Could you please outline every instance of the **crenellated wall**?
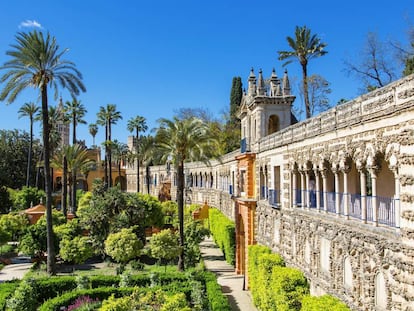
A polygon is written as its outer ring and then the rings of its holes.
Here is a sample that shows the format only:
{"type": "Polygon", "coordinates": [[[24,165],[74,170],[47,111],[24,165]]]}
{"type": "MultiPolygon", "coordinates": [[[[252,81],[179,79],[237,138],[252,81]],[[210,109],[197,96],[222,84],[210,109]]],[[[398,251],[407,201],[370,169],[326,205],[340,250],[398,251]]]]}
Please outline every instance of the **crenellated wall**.
{"type": "MultiPolygon", "coordinates": [[[[242,136],[250,144],[244,152],[236,151],[223,157],[221,162],[213,161],[209,167],[202,162],[185,164],[187,203],[204,203],[217,208],[236,222],[238,258],[237,271],[243,274],[248,264],[245,254],[248,245],[255,243],[266,245],[283,256],[288,264],[304,272],[311,284],[312,293],[316,295],[328,293],[340,298],[354,310],[414,310],[414,76],[409,76],[387,86],[340,105],[317,116],[262,137],[256,137],[268,128],[263,123],[267,116],[262,93],[255,104],[254,78],[249,78],[249,101],[244,107],[242,124],[246,124],[254,137],[242,136]],[[250,127],[255,122],[261,126],[261,131],[252,131],[250,127]]],[[[165,166],[150,167],[151,183],[150,192],[157,196],[164,184],[171,183],[171,198],[175,198],[174,170],[168,172],[165,166]]],[[[135,191],[136,172],[133,167],[127,169],[128,191],[135,191]]],[[[278,111],[274,106],[283,101],[283,95],[274,92],[268,102],[270,111],[278,111]]],[[[146,192],[145,178],[146,170],[141,168],[141,192],[146,192]]]]}

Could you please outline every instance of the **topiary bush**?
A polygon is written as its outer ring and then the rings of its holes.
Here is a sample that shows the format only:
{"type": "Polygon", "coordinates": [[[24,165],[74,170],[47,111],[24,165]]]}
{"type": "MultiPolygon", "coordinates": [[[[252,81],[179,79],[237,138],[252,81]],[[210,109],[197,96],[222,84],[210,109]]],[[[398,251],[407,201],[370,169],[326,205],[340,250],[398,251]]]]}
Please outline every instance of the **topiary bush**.
{"type": "Polygon", "coordinates": [[[206,289],[206,293],[208,301],[209,306],[209,310],[214,311],[231,311],[231,309],[227,297],[222,293],[221,286],[217,282],[215,274],[211,272],[206,271],[204,274],[205,283],[206,289]]]}
{"type": "Polygon", "coordinates": [[[214,208],[210,208],[209,210],[210,230],[215,242],[220,248],[223,252],[226,260],[229,264],[234,265],[235,263],[235,226],[234,222],[230,220],[223,214],[218,210],[214,208]]]}
{"type": "Polygon", "coordinates": [[[302,307],[301,311],[323,311],[327,310],[334,311],[350,311],[346,304],[334,297],[329,295],[324,295],[319,297],[311,296],[305,296],[302,301],[302,307]]]}

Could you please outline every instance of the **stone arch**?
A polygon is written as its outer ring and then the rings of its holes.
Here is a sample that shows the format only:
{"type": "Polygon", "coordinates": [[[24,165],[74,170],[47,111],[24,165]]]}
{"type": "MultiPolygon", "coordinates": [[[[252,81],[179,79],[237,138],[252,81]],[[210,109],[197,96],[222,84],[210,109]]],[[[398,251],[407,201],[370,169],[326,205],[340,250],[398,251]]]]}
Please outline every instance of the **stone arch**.
{"type": "Polygon", "coordinates": [[[269,135],[276,132],[280,130],[280,123],[279,118],[278,116],[273,114],[274,115],[270,115],[268,119],[268,135],[269,135]]]}

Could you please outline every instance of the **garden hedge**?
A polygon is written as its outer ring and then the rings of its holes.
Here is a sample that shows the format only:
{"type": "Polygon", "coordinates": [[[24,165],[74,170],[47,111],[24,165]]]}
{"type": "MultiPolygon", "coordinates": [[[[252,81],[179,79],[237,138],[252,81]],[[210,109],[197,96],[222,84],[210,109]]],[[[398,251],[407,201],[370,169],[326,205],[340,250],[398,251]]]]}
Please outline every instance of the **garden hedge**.
{"type": "Polygon", "coordinates": [[[226,260],[228,263],[234,266],[235,262],[235,226],[234,222],[229,219],[223,214],[218,210],[214,208],[210,208],[209,213],[210,231],[213,237],[215,242],[223,252],[226,260]]]}
{"type": "Polygon", "coordinates": [[[327,310],[334,311],[350,311],[346,304],[342,302],[338,299],[332,296],[328,295],[318,296],[320,297],[310,296],[306,296],[303,298],[301,311],[323,311],[327,310]]]}

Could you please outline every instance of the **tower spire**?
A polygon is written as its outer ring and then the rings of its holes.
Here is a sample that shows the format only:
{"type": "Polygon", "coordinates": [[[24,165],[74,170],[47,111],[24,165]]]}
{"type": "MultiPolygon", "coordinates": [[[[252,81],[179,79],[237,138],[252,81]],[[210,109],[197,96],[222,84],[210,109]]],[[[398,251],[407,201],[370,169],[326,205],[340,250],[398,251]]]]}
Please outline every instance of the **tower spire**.
{"type": "Polygon", "coordinates": [[[265,83],[263,77],[262,73],[262,69],[259,70],[258,84],[257,89],[257,93],[260,97],[261,96],[265,95],[266,91],[265,83]]]}
{"type": "Polygon", "coordinates": [[[253,67],[252,66],[250,73],[250,75],[248,81],[248,95],[253,96],[257,95],[256,94],[256,76],[255,76],[253,67]]]}

